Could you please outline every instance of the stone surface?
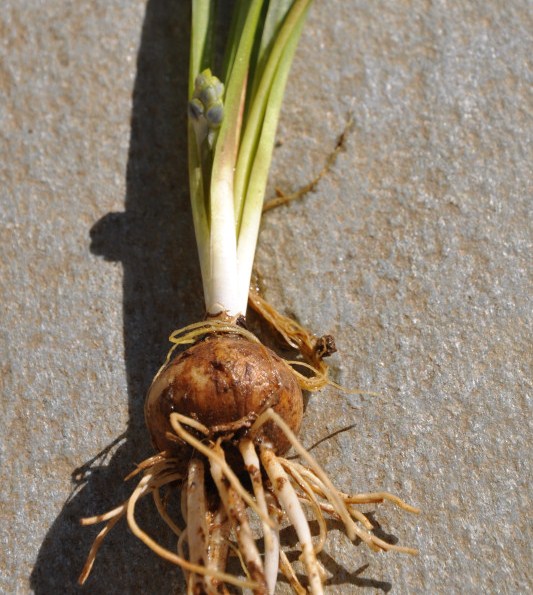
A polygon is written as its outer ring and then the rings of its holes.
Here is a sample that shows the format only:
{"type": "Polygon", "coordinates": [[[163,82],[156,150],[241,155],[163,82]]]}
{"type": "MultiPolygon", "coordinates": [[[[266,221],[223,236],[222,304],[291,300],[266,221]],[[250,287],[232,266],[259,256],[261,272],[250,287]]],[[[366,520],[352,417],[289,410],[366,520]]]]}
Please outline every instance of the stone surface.
{"type": "MultiPolygon", "coordinates": [[[[268,300],[317,332],[335,334],[340,352],[331,359],[336,380],[346,386],[376,392],[378,396],[323,391],[310,399],[301,439],[309,446],[345,426],[355,426],[312,449],[338,485],[349,491],[391,490],[423,508],[419,518],[380,505],[373,516],[384,532],[420,549],[420,557],[374,554],[333,531],[322,559],[329,575],[328,593],[524,593],[532,590],[531,512],[532,231],[531,4],[523,0],[374,2],[332,0],[314,5],[290,77],[270,183],[291,191],[318,173],[350,115],[354,121],[335,166],[306,200],[265,215],[256,262],[268,300]]],[[[1,593],[71,593],[96,529],[79,527],[77,519],[115,506],[126,493],[120,479],[151,451],[142,416],[144,394],[166,351],[169,331],[202,317],[203,305],[187,194],[185,128],[188,10],[186,2],[99,0],[83,3],[66,0],[4,0],[0,16],[1,336],[2,387],[0,585],[1,593]]],[[[183,590],[180,573],[155,557],[119,525],[108,537],[85,589],[86,593],[171,593],[183,590]]],[[[148,507],[140,514],[143,525],[162,531],[148,507]]]]}

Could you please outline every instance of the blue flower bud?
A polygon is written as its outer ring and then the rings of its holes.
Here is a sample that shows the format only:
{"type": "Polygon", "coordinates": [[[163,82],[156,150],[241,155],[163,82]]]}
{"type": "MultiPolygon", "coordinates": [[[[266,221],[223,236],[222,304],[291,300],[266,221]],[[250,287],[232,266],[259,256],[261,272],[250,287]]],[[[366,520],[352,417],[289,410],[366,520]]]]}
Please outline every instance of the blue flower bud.
{"type": "Polygon", "coordinates": [[[210,127],[219,127],[223,119],[223,106],[221,101],[208,109],[205,115],[207,120],[210,127]]]}
{"type": "Polygon", "coordinates": [[[204,114],[204,106],[202,102],[197,98],[193,98],[189,103],[189,114],[192,119],[197,120],[204,114]]]}

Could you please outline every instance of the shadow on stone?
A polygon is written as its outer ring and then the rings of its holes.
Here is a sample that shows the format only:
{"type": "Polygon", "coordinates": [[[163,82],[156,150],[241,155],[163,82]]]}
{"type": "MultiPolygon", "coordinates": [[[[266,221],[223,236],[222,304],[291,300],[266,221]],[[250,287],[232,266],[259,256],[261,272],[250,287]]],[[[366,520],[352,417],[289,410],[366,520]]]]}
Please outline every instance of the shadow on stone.
{"type": "MultiPolygon", "coordinates": [[[[339,590],[349,585],[385,592],[389,592],[392,588],[392,584],[387,581],[383,581],[370,577],[366,578],[361,576],[371,565],[365,564],[353,572],[349,572],[324,550],[316,556],[327,572],[328,576],[325,583],[326,588],[336,586],[339,590]]],[[[290,551],[285,550],[288,560],[293,564],[299,561],[301,553],[296,532],[292,526],[287,526],[280,533],[281,542],[285,547],[291,548],[290,551]]],[[[343,523],[327,517],[326,521],[328,532],[334,530],[344,534],[343,523]]],[[[366,547],[360,539],[356,539],[353,543],[347,545],[348,550],[353,547],[354,557],[360,555],[359,547],[365,549],[366,547]]],[[[319,531],[318,521],[310,521],[309,525],[312,535],[318,535],[319,531]]],[[[396,543],[399,539],[381,532],[379,536],[391,543],[396,543]]],[[[364,513],[378,529],[373,532],[377,535],[380,527],[373,517],[373,513],[364,513]]],[[[303,585],[307,585],[307,578],[304,572],[297,572],[297,577],[303,585]]],[[[286,582],[286,579],[280,576],[280,582],[286,582]]]]}
{"type": "MultiPolygon", "coordinates": [[[[108,213],[90,229],[92,253],[123,264],[123,303],[125,360],[128,387],[129,425],[121,439],[106,452],[73,473],[73,492],[43,541],[31,578],[31,589],[39,595],[78,592],[77,579],[94,538],[102,526],[82,528],[78,519],[104,512],[120,503],[131,491],[133,483],[124,484],[123,479],[137,463],[154,453],[144,423],[144,398],[154,374],[164,359],[169,346],[166,339],[173,330],[203,317],[202,287],[188,197],[186,119],[187,82],[190,15],[187,3],[148,1],[138,56],[133,98],[130,143],[127,170],[127,188],[124,213],[108,213]]],[[[87,593],[179,593],[183,584],[181,572],[156,556],[134,537],[122,522],[106,537],[83,591],[87,593]]],[[[165,528],[150,506],[140,504],[139,523],[162,539],[162,544],[171,547],[171,537],[165,544],[165,528]]]]}

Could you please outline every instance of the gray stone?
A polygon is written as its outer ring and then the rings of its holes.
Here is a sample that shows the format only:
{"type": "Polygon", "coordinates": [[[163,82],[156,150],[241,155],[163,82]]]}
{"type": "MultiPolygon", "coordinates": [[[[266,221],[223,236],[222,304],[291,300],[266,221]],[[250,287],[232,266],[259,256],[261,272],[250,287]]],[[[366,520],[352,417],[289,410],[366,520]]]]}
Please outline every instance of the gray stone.
{"type": "MultiPolygon", "coordinates": [[[[289,80],[271,175],[271,186],[293,191],[318,173],[350,116],[354,122],[334,166],[306,199],[266,214],[256,259],[267,299],[318,333],[334,333],[340,351],[331,360],[334,378],[344,386],[378,394],[344,394],[332,388],[311,397],[301,437],[307,447],[346,426],[355,426],[312,449],[339,487],[347,491],[390,490],[423,509],[419,517],[386,506],[367,507],[384,532],[420,549],[419,557],[373,553],[333,530],[321,559],[329,574],[327,592],[464,593],[523,593],[531,591],[531,339],[532,245],[531,4],[522,0],[377,2],[332,0],[314,5],[289,80]]],[[[97,529],[79,527],[78,518],[107,510],[127,495],[121,479],[152,452],[143,421],[143,396],[167,350],[168,333],[203,316],[202,291],[188,200],[185,138],[188,19],[187,2],[96,0],[91,2],[4,0],[0,15],[1,329],[2,381],[0,592],[51,594],[77,592],[76,579],[97,529]]],[[[181,573],[152,554],[120,524],[108,536],[84,591],[88,593],[171,593],[183,591],[181,573]]],[[[147,505],[139,521],[154,534],[167,535],[147,505]]]]}

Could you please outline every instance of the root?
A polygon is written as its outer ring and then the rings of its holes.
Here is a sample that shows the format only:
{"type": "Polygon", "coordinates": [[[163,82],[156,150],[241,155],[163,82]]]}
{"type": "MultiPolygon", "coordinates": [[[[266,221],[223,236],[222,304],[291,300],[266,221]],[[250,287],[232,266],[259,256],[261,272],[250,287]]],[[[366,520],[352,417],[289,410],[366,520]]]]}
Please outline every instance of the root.
{"type": "Polygon", "coordinates": [[[260,415],[250,430],[251,435],[258,431],[261,426],[268,421],[273,421],[284,433],[297,453],[308,463],[311,468],[327,488],[326,495],[328,499],[333,505],[337,513],[344,522],[349,537],[352,541],[355,537],[356,530],[353,522],[348,512],[344,506],[338,492],[333,485],[325,473],[311,455],[307,452],[287,425],[272,409],[267,409],[264,413],[260,415]]]}
{"type": "MultiPolygon", "coordinates": [[[[231,523],[227,515],[223,504],[221,502],[218,508],[215,512],[208,514],[208,527],[209,531],[207,548],[208,558],[207,564],[210,569],[217,572],[223,572],[226,566],[230,544],[229,539],[231,531],[231,523]]],[[[205,576],[205,586],[208,594],[219,595],[227,592],[220,580],[213,576],[205,576]]]]}
{"type": "MultiPolygon", "coordinates": [[[[362,493],[354,495],[350,495],[339,491],[338,493],[346,504],[364,504],[381,503],[386,500],[391,502],[400,508],[408,512],[416,514],[421,513],[419,509],[408,504],[397,496],[387,492],[383,492],[362,493]]],[[[292,467],[299,470],[304,476],[308,477],[313,484],[315,484],[314,491],[320,495],[324,495],[324,490],[323,485],[320,481],[309,469],[302,465],[293,461],[284,460],[284,464],[290,465],[292,467]]]]}
{"type": "Polygon", "coordinates": [[[162,558],[179,566],[189,572],[204,575],[211,574],[220,580],[230,583],[242,588],[255,588],[256,583],[252,581],[246,581],[222,572],[214,572],[202,565],[192,563],[161,546],[139,527],[134,517],[135,506],[145,487],[150,481],[152,477],[148,473],[141,481],[128,500],[127,513],[128,524],[133,534],[137,537],[158,555],[162,558]]]}
{"type": "Polygon", "coordinates": [[[97,553],[104,539],[117,522],[121,519],[124,513],[118,514],[110,520],[98,534],[93,543],[88,555],[87,560],[82,570],[78,579],[78,584],[83,585],[87,579],[91,571],[94,564],[97,553]]]}
{"type": "MultiPolygon", "coordinates": [[[[293,465],[291,461],[285,459],[281,462],[293,477],[300,477],[308,489],[303,489],[310,500],[309,491],[327,500],[328,489],[314,473],[308,469],[300,465],[293,465]],[[308,481],[304,480],[302,475],[307,477],[308,481]]],[[[362,523],[366,529],[371,530],[373,527],[369,520],[359,510],[346,507],[354,519],[362,523]]],[[[337,513],[334,505],[322,501],[319,504],[320,509],[339,519],[341,518],[337,513]]],[[[338,491],[337,492],[345,504],[347,503],[342,499],[342,493],[338,491]]],[[[304,495],[302,499],[306,499],[304,495]]]]}
{"type": "MultiPolygon", "coordinates": [[[[322,360],[336,351],[333,338],[329,335],[318,338],[294,320],[281,314],[260,295],[257,289],[251,286],[248,299],[250,306],[268,322],[283,338],[289,346],[299,351],[308,363],[307,365],[314,374],[309,379],[293,369],[302,390],[316,391],[331,383],[328,377],[329,366],[322,360]]],[[[287,362],[303,365],[302,362],[287,362]]]]}
{"type": "Polygon", "coordinates": [[[388,492],[380,492],[349,495],[336,489],[326,474],[279,415],[269,408],[260,415],[237,444],[252,486],[253,495],[247,491],[227,462],[222,445],[222,438],[212,440],[210,430],[195,420],[174,412],[170,417],[174,439],[188,443],[195,450],[186,477],[177,470],[182,462],[164,451],[141,463],[129,477],[142,473],[142,477],[127,500],[109,512],[82,520],[82,524],[107,523],[95,538],[79,580],[80,585],[85,582],[91,571],[98,551],[105,537],[121,518],[126,517],[131,532],[160,557],[182,568],[185,574],[188,594],[205,592],[211,595],[228,594],[225,584],[252,590],[255,595],[274,595],[278,570],[286,577],[295,592],[299,595],[306,593],[285,553],[280,548],[278,526],[282,516],[286,516],[296,531],[302,552],[301,558],[308,577],[310,592],[314,595],[322,595],[325,573],[317,557],[326,542],[327,530],[324,513],[343,522],[350,540],[359,538],[375,551],[388,550],[416,554],[418,550],[388,543],[372,533],[373,523],[355,505],[388,501],[409,512],[418,513],[417,509],[388,492]],[[161,517],[177,538],[177,550],[173,552],[160,545],[139,526],[135,517],[136,503],[150,493],[161,517]],[[257,443],[260,427],[269,421],[279,427],[305,465],[276,455],[268,443],[257,443]],[[181,509],[187,526],[182,530],[168,513],[166,503],[169,490],[175,488],[177,482],[183,483],[181,509]],[[234,549],[241,560],[247,578],[236,577],[225,572],[229,549],[234,549]],[[258,550],[248,517],[248,510],[255,512],[261,524],[264,538],[264,560],[258,550]],[[206,491],[205,467],[207,461],[217,492],[208,497],[206,491]],[[313,538],[303,506],[309,508],[319,527],[318,535],[313,538]],[[233,534],[236,546],[229,541],[233,534]],[[263,468],[269,481],[262,476],[263,468]],[[204,438],[199,440],[192,432],[204,438]]]}
{"type": "MultiPolygon", "coordinates": [[[[96,538],[78,580],[79,584],[84,584],[88,577],[93,566],[96,555],[105,536],[122,517],[126,516],[131,532],[160,557],[180,567],[187,572],[204,576],[208,575],[220,581],[242,588],[254,588],[258,585],[253,581],[239,578],[216,569],[199,564],[192,563],[183,556],[170,551],[160,545],[139,527],[135,519],[135,509],[137,501],[153,491],[183,478],[182,474],[169,472],[169,464],[164,463],[155,463],[152,467],[142,464],[145,469],[145,474],[125,503],[109,512],[101,515],[81,520],[83,525],[88,525],[108,520],[108,523],[96,538]]],[[[187,535],[183,532],[182,539],[187,535]]]]}
{"type": "Polygon", "coordinates": [[[169,340],[173,345],[167,354],[164,364],[160,368],[154,378],[153,382],[155,382],[170,361],[177,348],[184,345],[191,345],[198,341],[200,337],[215,333],[223,333],[236,334],[242,336],[255,343],[262,344],[255,335],[244,328],[230,321],[218,319],[208,318],[207,320],[201,321],[182,328],[175,331],[169,336],[169,340]]]}
{"type": "MultiPolygon", "coordinates": [[[[283,315],[276,310],[265,300],[261,297],[256,288],[251,287],[249,294],[249,304],[258,313],[284,338],[288,345],[299,351],[307,362],[289,362],[302,390],[317,391],[328,385],[343,389],[328,378],[329,367],[322,359],[336,352],[334,338],[330,335],[318,337],[311,333],[297,322],[283,315]],[[305,366],[313,372],[313,376],[307,377],[295,370],[294,366],[305,366]]],[[[168,352],[164,363],[160,368],[154,378],[154,384],[171,360],[178,347],[194,344],[202,337],[211,334],[237,334],[255,343],[261,344],[258,338],[248,330],[234,323],[217,319],[209,319],[186,326],[175,331],[170,335],[169,340],[173,345],[168,352]]]]}
{"type": "Polygon", "coordinates": [[[353,394],[378,395],[374,392],[348,389],[340,385],[329,378],[329,366],[323,360],[337,351],[333,335],[325,335],[318,337],[294,320],[282,314],[278,311],[260,295],[259,289],[256,284],[252,283],[249,290],[248,303],[252,309],[268,322],[275,331],[280,334],[288,345],[299,352],[305,361],[291,360],[284,360],[290,367],[301,389],[305,391],[315,392],[327,386],[332,386],[347,394],[353,394]],[[311,372],[312,376],[306,376],[297,370],[298,367],[304,368],[311,372]]]}
{"type": "Polygon", "coordinates": [[[283,550],[280,550],[280,569],[289,582],[294,591],[298,595],[306,595],[307,591],[300,582],[297,577],[292,566],[283,550]]]}
{"type": "Polygon", "coordinates": [[[237,539],[238,549],[244,563],[247,573],[256,584],[253,592],[258,595],[265,595],[267,592],[267,586],[264,568],[260,555],[254,540],[248,519],[245,504],[239,493],[225,480],[221,465],[213,458],[210,462],[212,476],[228,516],[234,527],[234,531],[237,539]]]}
{"type": "MultiPolygon", "coordinates": [[[[325,544],[327,533],[327,528],[320,504],[313,491],[310,485],[305,481],[301,475],[296,469],[289,467],[288,470],[291,476],[299,487],[308,497],[303,499],[300,495],[300,500],[308,503],[313,510],[313,512],[319,526],[319,539],[318,544],[314,546],[315,555],[321,552],[325,544]]],[[[286,459],[280,458],[278,460],[281,465],[285,468],[286,459]]]]}
{"type": "Polygon", "coordinates": [[[206,446],[195,438],[183,428],[179,421],[180,415],[173,412],[170,417],[171,424],[177,435],[192,446],[199,452],[208,458],[211,463],[215,462],[220,466],[227,480],[239,495],[258,515],[267,525],[272,526],[272,521],[264,514],[244,488],[235,474],[227,463],[223,455],[216,451],[211,447],[206,446]]]}
{"type": "MultiPolygon", "coordinates": [[[[418,554],[417,549],[394,545],[388,543],[369,532],[373,527],[369,520],[363,514],[348,506],[349,502],[344,501],[343,494],[336,489],[327,475],[313,458],[304,448],[284,421],[271,409],[267,409],[256,421],[249,432],[253,436],[266,421],[274,421],[284,433],[297,453],[306,461],[310,468],[306,474],[315,477],[308,482],[308,488],[328,500],[330,507],[326,510],[343,522],[348,536],[353,542],[357,537],[375,551],[384,550],[392,550],[412,554],[418,554]],[[363,523],[364,529],[357,525],[352,518],[352,516],[363,523]]],[[[407,507],[412,512],[419,512],[415,508],[405,504],[403,508],[407,507]]],[[[283,460],[284,464],[289,467],[293,464],[289,461],[283,460]]],[[[389,499],[396,501],[400,500],[394,497],[389,499]]],[[[355,496],[356,501],[360,498],[355,496]]]]}
{"type": "Polygon", "coordinates": [[[296,493],[288,477],[271,448],[261,447],[260,453],[262,462],[270,479],[274,493],[285,511],[297,533],[302,549],[303,558],[310,584],[310,590],[313,595],[322,595],[323,591],[322,584],[322,573],[315,555],[308,523],[296,493]]]}
{"type": "MultiPolygon", "coordinates": [[[[187,529],[189,553],[189,561],[194,564],[201,565],[206,565],[207,560],[206,541],[207,534],[206,519],[206,499],[204,477],[204,463],[199,459],[194,457],[189,464],[189,471],[187,481],[186,493],[187,501],[187,529]]],[[[193,573],[187,578],[188,592],[194,593],[197,584],[200,588],[204,580],[193,573]]]]}
{"type": "MultiPolygon", "coordinates": [[[[243,457],[244,462],[251,479],[254,493],[258,506],[262,510],[265,517],[269,518],[269,514],[262,479],[259,459],[252,441],[248,439],[243,439],[239,444],[239,448],[243,457]]],[[[265,549],[264,572],[269,595],[273,595],[277,579],[279,564],[279,552],[280,548],[279,539],[279,532],[277,528],[272,528],[266,523],[262,521],[265,549]]]]}
{"type": "Polygon", "coordinates": [[[290,367],[301,389],[305,391],[316,392],[327,386],[332,386],[346,394],[353,394],[378,395],[372,391],[354,390],[343,387],[329,378],[329,367],[324,359],[336,352],[335,342],[333,336],[327,335],[318,337],[294,320],[280,313],[260,295],[258,288],[252,284],[249,291],[248,300],[249,305],[275,329],[283,338],[288,345],[299,352],[305,361],[291,360],[284,360],[290,367]],[[298,371],[299,367],[304,368],[311,372],[311,376],[306,376],[298,371]]]}
{"type": "Polygon", "coordinates": [[[350,116],[341,135],[338,138],[335,147],[328,156],[324,165],[318,175],[308,183],[296,191],[290,194],[283,193],[280,189],[276,188],[276,197],[268,200],[263,207],[263,212],[302,198],[310,192],[314,191],[320,180],[328,174],[335,162],[338,155],[344,147],[346,137],[353,124],[353,118],[350,116]]]}

